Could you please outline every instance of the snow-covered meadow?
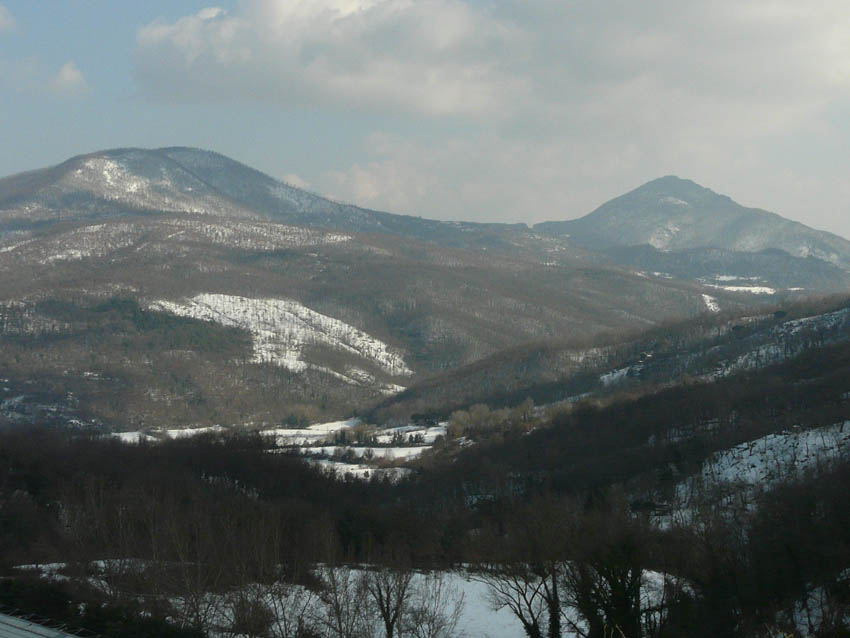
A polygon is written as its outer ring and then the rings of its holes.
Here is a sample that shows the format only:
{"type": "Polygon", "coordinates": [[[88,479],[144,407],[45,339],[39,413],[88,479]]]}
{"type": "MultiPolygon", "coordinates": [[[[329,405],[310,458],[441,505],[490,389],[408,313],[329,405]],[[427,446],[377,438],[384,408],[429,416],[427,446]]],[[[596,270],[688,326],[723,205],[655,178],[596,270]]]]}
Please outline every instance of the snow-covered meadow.
{"type": "MultiPolygon", "coordinates": [[[[429,427],[410,425],[378,430],[371,435],[374,445],[337,443],[340,434],[362,425],[361,419],[354,417],[348,419],[316,424],[299,428],[271,428],[259,430],[259,434],[269,440],[270,450],[274,452],[298,454],[311,463],[342,477],[350,475],[356,478],[367,480],[376,477],[398,480],[411,472],[408,468],[393,466],[418,457],[432,448],[437,439],[446,435],[447,423],[429,427]]],[[[128,444],[153,443],[166,440],[183,439],[206,434],[224,434],[229,429],[219,425],[214,426],[117,432],[109,436],[128,444]]],[[[344,439],[351,436],[343,434],[344,439]]]]}
{"type": "Polygon", "coordinates": [[[281,428],[262,430],[261,434],[272,438],[279,450],[297,453],[316,465],[342,476],[350,475],[356,478],[367,479],[377,476],[398,479],[408,474],[410,470],[400,467],[385,467],[395,462],[401,463],[416,458],[432,448],[437,438],[446,436],[447,423],[429,427],[410,425],[379,430],[371,436],[376,443],[372,445],[335,443],[339,434],[363,424],[360,419],[352,418],[347,420],[313,425],[306,428],[285,429],[281,428]]]}

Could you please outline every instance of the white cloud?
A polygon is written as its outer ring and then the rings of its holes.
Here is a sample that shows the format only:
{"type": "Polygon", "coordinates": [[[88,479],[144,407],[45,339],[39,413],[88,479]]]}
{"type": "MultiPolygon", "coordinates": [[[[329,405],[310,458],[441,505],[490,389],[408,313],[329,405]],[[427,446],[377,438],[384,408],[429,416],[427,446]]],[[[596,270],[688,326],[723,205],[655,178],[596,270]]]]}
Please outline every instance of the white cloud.
{"type": "Polygon", "coordinates": [[[68,61],[57,70],[52,73],[40,58],[31,56],[15,60],[0,60],[0,82],[13,91],[40,96],[47,94],[57,97],[67,97],[76,96],[84,93],[89,89],[84,76],[74,61],[68,61]]]}
{"type": "Polygon", "coordinates": [[[68,61],[54,74],[48,79],[48,86],[51,91],[60,95],[77,95],[87,90],[87,84],[84,76],[74,61],[68,61]]]}
{"type": "Polygon", "coordinates": [[[298,175],[293,173],[290,173],[285,175],[281,178],[284,182],[295,187],[303,189],[310,189],[310,184],[305,180],[298,175]]]}
{"type": "Polygon", "coordinates": [[[626,189],[663,174],[674,173],[815,225],[837,228],[832,219],[850,219],[841,174],[850,160],[845,106],[850,103],[850,4],[843,0],[802,3],[797,0],[671,0],[580,3],[551,0],[492,2],[465,0],[242,0],[231,14],[215,7],[173,22],[156,22],[137,33],[137,72],[143,90],[164,100],[251,102],[317,108],[329,113],[369,111],[381,115],[405,114],[390,136],[376,131],[356,161],[342,167],[329,155],[325,173],[308,176],[320,191],[366,205],[446,218],[524,220],[577,216],[626,189]],[[419,130],[423,114],[427,118],[428,138],[419,130]],[[837,212],[818,217],[818,208],[837,212]]]}
{"type": "Polygon", "coordinates": [[[0,33],[12,30],[16,26],[16,22],[13,16],[6,6],[0,3],[0,33]]]}
{"type": "Polygon", "coordinates": [[[511,47],[518,34],[493,19],[484,11],[459,0],[245,0],[233,16],[220,9],[207,9],[172,23],[156,22],[137,31],[138,70],[143,87],[158,97],[185,99],[206,98],[377,109],[436,114],[474,113],[504,108],[504,89],[521,89],[526,81],[502,70],[502,51],[511,47]]]}

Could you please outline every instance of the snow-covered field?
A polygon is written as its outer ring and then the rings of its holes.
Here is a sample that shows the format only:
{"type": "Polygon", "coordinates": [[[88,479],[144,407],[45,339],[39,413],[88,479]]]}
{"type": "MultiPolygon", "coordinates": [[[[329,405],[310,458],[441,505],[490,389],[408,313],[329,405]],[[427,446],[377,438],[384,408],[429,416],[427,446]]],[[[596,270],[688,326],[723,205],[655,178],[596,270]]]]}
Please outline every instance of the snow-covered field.
{"type": "Polygon", "coordinates": [[[375,436],[378,445],[344,445],[334,444],[334,435],[341,431],[361,425],[360,419],[352,418],[347,420],[313,425],[306,428],[287,429],[279,428],[260,431],[262,435],[274,437],[275,444],[280,448],[298,453],[313,462],[342,475],[350,474],[357,478],[367,479],[377,475],[398,478],[410,472],[403,468],[383,468],[375,466],[391,461],[406,461],[417,457],[431,448],[438,437],[446,435],[446,424],[424,428],[413,425],[395,427],[380,431],[375,436]],[[338,460],[343,457],[360,461],[356,463],[338,460]]]}
{"type": "Polygon", "coordinates": [[[414,425],[401,426],[387,429],[377,436],[378,443],[386,445],[392,443],[394,439],[411,440],[421,440],[421,443],[432,445],[439,436],[446,436],[447,421],[435,426],[422,428],[414,425]]]}
{"type": "MultiPolygon", "coordinates": [[[[296,372],[302,372],[309,369],[324,372],[353,385],[374,384],[374,376],[365,370],[352,365],[338,371],[313,364],[304,359],[303,350],[310,345],[324,345],[364,360],[392,376],[407,376],[412,374],[400,353],[380,340],[353,326],[310,309],[295,300],[256,298],[219,294],[200,294],[182,301],[159,300],[150,304],[150,308],[188,317],[216,322],[226,326],[242,328],[251,332],[253,339],[254,361],[272,363],[296,372]]],[[[387,384],[385,390],[388,394],[397,390],[398,386],[387,384]]]]}
{"type": "Polygon", "coordinates": [[[165,437],[172,439],[190,438],[194,436],[205,434],[218,434],[224,432],[225,428],[215,425],[217,426],[177,429],[168,429],[162,431],[165,437]]]}
{"type": "Polygon", "coordinates": [[[356,479],[365,480],[369,480],[375,478],[382,480],[386,478],[392,481],[396,481],[410,474],[411,470],[404,468],[377,468],[373,466],[361,463],[356,464],[326,459],[307,459],[311,463],[337,475],[344,478],[349,475],[356,479]]]}
{"type": "MultiPolygon", "coordinates": [[[[291,452],[299,454],[312,463],[334,472],[340,476],[350,475],[354,477],[367,480],[376,476],[398,479],[410,473],[410,469],[394,467],[379,467],[390,461],[406,461],[417,457],[431,448],[438,437],[446,435],[446,424],[424,428],[412,425],[383,430],[374,437],[380,445],[339,445],[333,443],[336,433],[359,426],[363,423],[358,417],[349,419],[316,424],[303,428],[276,428],[260,430],[260,435],[273,438],[274,452],[291,452]],[[398,445],[388,445],[396,440],[398,445]],[[355,458],[358,462],[349,462],[355,458]]],[[[137,431],[119,432],[109,435],[127,444],[136,444],[173,439],[182,439],[209,433],[218,434],[228,431],[224,426],[215,426],[152,430],[148,432],[137,431]]]]}
{"type": "Polygon", "coordinates": [[[144,442],[154,442],[158,440],[154,437],[139,431],[132,431],[130,432],[118,432],[111,435],[124,443],[133,444],[138,444],[144,442]]]}
{"type": "MultiPolygon", "coordinates": [[[[462,568],[453,570],[414,573],[410,586],[414,599],[418,592],[433,592],[432,584],[436,580],[441,581],[440,599],[426,598],[435,612],[450,615],[459,607],[456,626],[451,634],[454,638],[522,638],[526,635],[520,622],[507,606],[496,607],[489,586],[476,576],[476,572],[462,568]]],[[[106,575],[109,571],[125,573],[144,566],[144,562],[133,559],[92,561],[88,580],[90,585],[108,592],[111,588],[106,575]]],[[[298,607],[307,619],[319,619],[324,615],[323,604],[318,596],[299,585],[285,585],[281,592],[287,592],[290,599],[298,602],[298,607]]],[[[643,571],[641,589],[642,606],[647,609],[657,605],[663,600],[665,585],[670,583],[670,578],[659,572],[643,571]]],[[[232,618],[226,595],[220,596],[210,594],[206,601],[210,611],[208,621],[222,628],[229,626],[232,618]]],[[[67,568],[65,563],[21,565],[15,569],[40,573],[43,578],[56,581],[69,579],[62,572],[67,568]]],[[[334,568],[341,582],[358,579],[367,574],[369,567],[364,566],[334,568]]],[[[545,620],[545,614],[542,610],[542,598],[530,593],[529,604],[541,610],[541,618],[545,620]]],[[[583,623],[574,610],[566,608],[562,611],[581,628],[583,623]]],[[[320,578],[328,574],[329,567],[317,564],[315,571],[320,578]]],[[[269,598],[269,609],[278,609],[283,599],[277,598],[277,604],[269,598]]],[[[184,602],[175,597],[171,602],[178,611],[184,602]]],[[[212,628],[210,636],[233,635],[212,628]]],[[[575,635],[565,630],[564,637],[575,635]]],[[[688,591],[687,584],[681,584],[688,591]]]]}
{"type": "Polygon", "coordinates": [[[339,456],[349,453],[357,458],[370,458],[386,460],[407,460],[420,455],[431,446],[403,447],[384,447],[331,445],[329,446],[315,446],[297,448],[300,453],[306,455],[339,456]]]}
{"type": "Polygon", "coordinates": [[[305,428],[294,428],[290,429],[280,428],[263,430],[259,433],[265,436],[274,437],[277,447],[307,445],[326,441],[341,430],[352,428],[361,424],[361,420],[357,418],[350,419],[312,425],[305,428]]]}

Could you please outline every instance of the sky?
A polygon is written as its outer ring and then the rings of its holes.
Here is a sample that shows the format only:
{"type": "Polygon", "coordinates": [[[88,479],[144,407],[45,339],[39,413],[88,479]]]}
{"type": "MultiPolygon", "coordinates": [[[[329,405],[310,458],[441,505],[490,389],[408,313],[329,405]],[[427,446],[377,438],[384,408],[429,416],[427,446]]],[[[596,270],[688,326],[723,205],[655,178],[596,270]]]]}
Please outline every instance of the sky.
{"type": "Polygon", "coordinates": [[[602,203],[657,177],[672,174],[691,179],[746,205],[768,209],[812,226],[850,237],[850,3],[846,0],[453,0],[232,0],[228,1],[0,0],[0,176],[54,164],[78,154],[114,147],[188,145],[217,151],[300,187],[371,208],[441,219],[532,223],[583,216],[602,203]]]}

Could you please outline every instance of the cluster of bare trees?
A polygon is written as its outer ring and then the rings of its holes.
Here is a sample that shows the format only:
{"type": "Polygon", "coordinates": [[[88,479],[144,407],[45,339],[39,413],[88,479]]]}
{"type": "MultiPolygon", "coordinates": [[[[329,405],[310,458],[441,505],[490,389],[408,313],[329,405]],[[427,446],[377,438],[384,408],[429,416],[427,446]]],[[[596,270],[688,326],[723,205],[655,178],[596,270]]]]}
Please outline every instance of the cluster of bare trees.
{"type": "Polygon", "coordinates": [[[339,638],[449,638],[455,636],[464,607],[464,595],[443,572],[419,573],[408,568],[371,566],[366,568],[325,565],[318,570],[323,585],[318,596],[321,603],[314,617],[315,626],[323,635],[339,638]]]}
{"type": "MultiPolygon", "coordinates": [[[[406,565],[373,564],[361,567],[340,563],[318,565],[302,562],[285,548],[286,523],[272,512],[234,502],[222,504],[228,516],[222,517],[204,496],[178,500],[163,491],[117,493],[95,479],[82,486],[86,497],[65,510],[65,522],[72,538],[99,546],[103,560],[80,562],[79,576],[86,580],[94,576],[99,586],[113,602],[140,598],[149,612],[165,616],[179,626],[247,638],[306,638],[313,636],[340,638],[446,638],[453,636],[463,608],[463,595],[442,572],[419,572],[406,565]]],[[[79,548],[79,556],[92,556],[93,547],[79,548]]],[[[333,543],[329,535],[322,543],[333,543]]]]}
{"type": "Polygon", "coordinates": [[[497,609],[506,608],[519,620],[528,638],[560,638],[564,636],[579,636],[583,638],[636,638],[662,636],[671,613],[688,595],[684,581],[672,575],[650,569],[657,560],[653,548],[655,534],[645,521],[630,514],[619,504],[588,512],[568,501],[541,500],[518,508],[506,522],[501,537],[490,540],[499,559],[480,563],[475,578],[487,585],[492,606],[497,609]]]}

